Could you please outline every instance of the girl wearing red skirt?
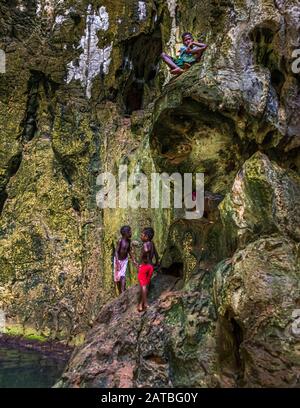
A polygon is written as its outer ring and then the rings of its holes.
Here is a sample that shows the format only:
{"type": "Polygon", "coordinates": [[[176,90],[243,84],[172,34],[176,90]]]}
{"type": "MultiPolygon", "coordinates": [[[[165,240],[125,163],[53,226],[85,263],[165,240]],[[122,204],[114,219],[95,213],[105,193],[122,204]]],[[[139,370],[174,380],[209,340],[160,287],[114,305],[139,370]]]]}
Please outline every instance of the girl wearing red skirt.
{"type": "Polygon", "coordinates": [[[141,312],[147,308],[148,307],[147,298],[148,287],[150,283],[154,268],[152,267],[154,266],[149,263],[148,262],[148,258],[147,253],[144,253],[142,259],[142,263],[139,267],[138,272],[138,280],[140,284],[140,302],[138,306],[138,311],[141,312]]]}
{"type": "Polygon", "coordinates": [[[154,234],[154,230],[150,227],[144,229],[141,236],[143,243],[141,258],[142,262],[138,270],[138,278],[140,285],[141,291],[140,298],[140,302],[138,306],[138,311],[141,312],[145,310],[148,307],[147,298],[148,287],[150,283],[154,268],[152,262],[155,257],[155,265],[158,266],[159,261],[157,252],[154,244],[152,241],[154,234]]]}

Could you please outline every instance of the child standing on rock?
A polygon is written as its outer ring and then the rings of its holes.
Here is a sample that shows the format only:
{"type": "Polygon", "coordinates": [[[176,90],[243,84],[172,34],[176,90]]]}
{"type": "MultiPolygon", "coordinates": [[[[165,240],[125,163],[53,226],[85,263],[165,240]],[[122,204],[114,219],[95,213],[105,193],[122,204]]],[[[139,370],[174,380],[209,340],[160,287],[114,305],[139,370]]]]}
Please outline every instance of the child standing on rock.
{"type": "Polygon", "coordinates": [[[150,283],[154,268],[154,266],[159,266],[159,259],[157,251],[155,245],[152,241],[154,236],[154,232],[153,228],[149,227],[144,229],[141,235],[141,239],[143,243],[141,258],[142,262],[138,269],[138,278],[140,285],[140,302],[138,306],[138,311],[141,312],[147,309],[148,305],[147,301],[147,297],[148,287],[150,283]],[[155,263],[153,267],[153,258],[155,258],[155,263]]]}
{"type": "Polygon", "coordinates": [[[126,290],[126,273],[129,257],[135,262],[131,250],[131,236],[132,234],[130,226],[123,226],[120,231],[122,238],[118,242],[114,258],[114,280],[117,286],[118,292],[120,294],[126,290]]]}

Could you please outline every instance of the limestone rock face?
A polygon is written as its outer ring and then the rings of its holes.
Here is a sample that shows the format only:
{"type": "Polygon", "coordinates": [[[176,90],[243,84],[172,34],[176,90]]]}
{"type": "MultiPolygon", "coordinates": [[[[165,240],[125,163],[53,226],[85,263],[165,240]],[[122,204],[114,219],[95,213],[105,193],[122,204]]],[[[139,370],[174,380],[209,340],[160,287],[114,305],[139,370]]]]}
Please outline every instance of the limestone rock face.
{"type": "MultiPolygon", "coordinates": [[[[65,387],[165,387],[193,386],[198,387],[300,387],[299,332],[298,324],[300,287],[299,272],[299,242],[281,231],[255,236],[241,248],[237,247],[233,254],[230,238],[230,229],[216,219],[213,223],[203,220],[194,221],[178,220],[171,225],[165,254],[162,261],[162,272],[153,278],[150,290],[150,308],[141,316],[137,310],[138,298],[138,287],[132,288],[102,309],[84,345],[76,350],[58,386],[65,387]]],[[[280,185],[283,170],[277,167],[273,179],[274,185],[280,185]]],[[[245,162],[245,169],[257,160],[262,162],[267,159],[259,154],[245,162]]],[[[265,206],[266,219],[272,215],[272,207],[265,206]]],[[[247,223],[251,221],[251,212],[244,211],[244,216],[247,223]]],[[[250,190],[245,191],[245,202],[251,202],[250,190]]],[[[265,194],[272,194],[272,184],[265,188],[265,194]]],[[[281,209],[283,213],[289,208],[283,199],[281,209]]],[[[287,178],[285,185],[291,185],[292,181],[287,178]]],[[[269,170],[273,166],[268,162],[269,170]]],[[[231,215],[234,223],[234,211],[231,215]]]]}
{"type": "MultiPolygon", "coordinates": [[[[142,11],[137,1],[107,1],[90,4],[84,1],[42,1],[0,3],[0,48],[6,54],[6,73],[0,75],[0,249],[0,307],[5,310],[8,324],[28,326],[48,336],[64,339],[73,339],[86,331],[107,299],[114,295],[112,276],[111,254],[121,225],[131,222],[137,239],[141,227],[153,221],[151,212],[130,214],[125,210],[119,212],[101,211],[97,203],[97,175],[108,170],[117,175],[119,164],[130,166],[129,174],[140,169],[148,174],[153,168],[153,162],[147,151],[147,140],[144,133],[149,115],[143,111],[156,95],[160,87],[157,62],[162,48],[162,34],[159,28],[161,16],[167,9],[163,2],[144,4],[142,11]]],[[[168,216],[154,214],[161,225],[168,216]]],[[[158,242],[163,231],[157,233],[158,242]]]]}
{"type": "Polygon", "coordinates": [[[271,162],[268,157],[257,152],[252,158],[245,162],[235,179],[231,191],[220,205],[221,216],[227,232],[232,234],[232,240],[238,240],[240,245],[256,237],[277,232],[289,236],[298,242],[300,238],[300,208],[299,204],[300,194],[300,181],[299,177],[295,172],[286,170],[271,162]]]}
{"type": "Polygon", "coordinates": [[[299,339],[297,335],[297,324],[294,318],[298,303],[300,290],[299,281],[299,249],[296,243],[284,237],[276,235],[267,238],[261,238],[235,253],[230,264],[225,267],[221,264],[217,269],[214,282],[215,303],[218,317],[217,338],[221,371],[226,381],[235,379],[238,386],[257,387],[299,387],[300,376],[299,339]]]}
{"type": "Polygon", "coordinates": [[[220,263],[212,273],[199,269],[194,271],[185,285],[180,278],[168,275],[159,275],[154,278],[150,291],[150,306],[146,313],[140,314],[137,310],[138,294],[137,287],[131,288],[118,299],[105,306],[99,314],[95,325],[88,335],[85,344],[76,350],[58,386],[63,387],[191,387],[299,387],[299,377],[300,363],[298,353],[298,328],[293,313],[299,298],[299,256],[296,244],[278,235],[265,239],[260,239],[235,253],[232,259],[220,263]]]}
{"type": "MultiPolygon", "coordinates": [[[[250,1],[246,4],[238,2],[222,2],[221,6],[213,2],[201,2],[197,7],[199,18],[201,30],[207,30],[205,40],[209,47],[200,66],[195,65],[186,73],[165,88],[155,107],[152,131],[150,137],[153,155],[158,166],[167,171],[193,171],[204,172],[206,176],[206,187],[216,192],[227,192],[242,163],[259,149],[274,157],[283,165],[299,169],[299,156],[295,150],[299,143],[299,125],[297,111],[299,107],[299,76],[292,71],[293,56],[293,48],[299,41],[299,35],[291,22],[299,16],[299,6],[297,2],[250,1]],[[214,20],[217,26],[212,26],[214,20]]],[[[184,6],[178,5],[179,10],[184,6]]]]}
{"type": "Polygon", "coordinates": [[[209,285],[209,275],[202,280],[200,274],[191,279],[190,286],[184,290],[176,290],[177,278],[161,274],[154,279],[151,289],[151,306],[146,313],[141,315],[137,310],[138,291],[136,287],[130,289],[117,300],[104,307],[98,316],[95,327],[90,331],[86,342],[73,356],[61,381],[57,386],[72,387],[157,387],[218,386],[218,378],[215,374],[217,364],[215,350],[216,346],[213,334],[216,318],[209,293],[206,289],[209,285]]]}
{"type": "MultiPolygon", "coordinates": [[[[88,339],[75,353],[59,385],[64,386],[194,386],[223,387],[246,386],[299,386],[298,336],[299,288],[299,200],[300,81],[294,50],[300,47],[299,0],[200,1],[194,0],[110,0],[82,1],[39,0],[31,1],[16,0],[0,4],[0,48],[6,54],[6,73],[0,73],[0,308],[6,312],[8,325],[28,326],[49,337],[72,341],[86,334],[88,339]],[[204,217],[199,220],[186,220],[180,211],[144,208],[99,208],[99,174],[109,172],[121,180],[120,166],[126,166],[127,175],[134,180],[137,174],[143,174],[149,179],[152,172],[204,173],[206,194],[204,217]],[[136,310],[136,273],[131,266],[128,278],[129,291],[116,300],[112,270],[112,257],[120,226],[132,225],[134,240],[138,240],[142,227],[154,226],[156,244],[162,257],[162,273],[154,279],[149,310],[141,316],[136,310]],[[160,64],[160,52],[165,51],[174,57],[184,31],[190,31],[208,45],[201,61],[179,77],[171,79],[167,67],[160,64]]],[[[117,190],[117,202],[125,198],[117,190]]]]}

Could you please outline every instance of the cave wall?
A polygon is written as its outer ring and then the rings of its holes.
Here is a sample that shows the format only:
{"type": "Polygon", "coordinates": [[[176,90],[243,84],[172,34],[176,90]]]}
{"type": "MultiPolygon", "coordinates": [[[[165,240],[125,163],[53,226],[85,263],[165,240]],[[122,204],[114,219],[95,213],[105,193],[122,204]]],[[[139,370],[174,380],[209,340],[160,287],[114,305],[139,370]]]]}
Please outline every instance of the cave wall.
{"type": "MultiPolygon", "coordinates": [[[[18,333],[26,328],[48,336],[70,340],[80,336],[89,328],[103,304],[115,294],[112,278],[111,258],[113,245],[119,235],[119,228],[126,223],[132,224],[135,238],[139,238],[140,228],[158,221],[156,240],[160,243],[164,235],[164,214],[150,211],[101,211],[97,205],[97,176],[106,170],[117,174],[119,164],[128,164],[131,173],[140,170],[150,172],[153,167],[146,136],[150,113],[146,108],[159,93],[163,76],[158,71],[158,61],[164,42],[169,18],[167,5],[162,2],[145,2],[127,1],[66,2],[56,1],[14,1],[1,4],[1,21],[0,48],[6,52],[6,73],[0,76],[1,114],[0,165],[0,227],[1,305],[7,315],[7,327],[18,333]],[[167,21],[161,26],[164,17],[167,21]]],[[[129,283],[137,281],[133,271],[129,283]]]]}
{"type": "Polygon", "coordinates": [[[178,78],[171,79],[165,67],[161,67],[163,86],[154,104],[149,106],[150,115],[145,134],[150,147],[144,150],[157,170],[185,172],[203,171],[205,175],[205,216],[200,220],[185,220],[176,211],[164,225],[165,249],[162,260],[162,273],[155,276],[150,292],[150,307],[141,316],[136,310],[138,288],[134,286],[123,295],[105,305],[99,314],[83,345],[76,350],[58,385],[62,387],[263,387],[299,387],[300,374],[298,320],[299,297],[299,133],[299,74],[292,72],[293,50],[299,47],[299,3],[295,1],[214,1],[172,0],[165,2],[168,8],[163,16],[161,32],[164,49],[173,54],[181,32],[189,30],[209,45],[200,64],[195,66],[178,78]]]}
{"type": "MultiPolygon", "coordinates": [[[[163,261],[164,271],[184,278],[184,287],[205,259],[204,271],[212,271],[219,262],[245,248],[253,224],[258,240],[263,234],[284,233],[289,227],[278,229],[275,222],[249,223],[248,218],[256,210],[246,211],[246,219],[237,226],[235,222],[249,193],[233,198],[227,195],[240,189],[240,178],[236,179],[245,162],[259,151],[284,172],[299,173],[299,76],[291,71],[292,51],[299,46],[299,4],[295,1],[198,1],[194,0],[102,1],[15,1],[0,5],[0,46],[7,54],[7,72],[0,75],[0,307],[4,309],[10,326],[29,327],[48,336],[71,340],[86,332],[95,320],[101,307],[115,296],[112,279],[112,251],[121,225],[130,223],[133,228],[133,239],[138,240],[141,227],[152,224],[156,231],[155,240],[161,254],[167,248],[163,261]],[[117,175],[119,164],[127,164],[130,174],[141,171],[148,175],[153,171],[205,172],[206,190],[226,197],[219,214],[213,217],[214,224],[185,225],[170,212],[159,210],[99,210],[96,201],[98,174],[107,170],[117,175]],[[202,61],[179,78],[171,80],[167,69],[158,62],[162,49],[173,55],[183,31],[191,31],[209,45],[202,61]]],[[[240,319],[225,309],[223,314],[242,325],[240,319]]],[[[132,269],[128,284],[136,282],[136,273],[132,269]]],[[[250,206],[262,205],[255,195],[250,206]]],[[[268,189],[273,188],[272,180],[261,184],[268,189]]],[[[289,218],[292,210],[289,206],[284,217],[289,218]]],[[[295,234],[287,238],[299,242],[295,234]]]]}

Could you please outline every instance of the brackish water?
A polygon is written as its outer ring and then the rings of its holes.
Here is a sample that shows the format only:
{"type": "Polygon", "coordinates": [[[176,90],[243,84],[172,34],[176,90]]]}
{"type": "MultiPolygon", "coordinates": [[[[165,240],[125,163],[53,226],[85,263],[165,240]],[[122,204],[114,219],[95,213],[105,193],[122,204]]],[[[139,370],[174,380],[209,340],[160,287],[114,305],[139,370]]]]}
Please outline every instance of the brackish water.
{"type": "Polygon", "coordinates": [[[8,346],[0,346],[0,388],[51,388],[59,378],[63,371],[66,365],[66,362],[38,352],[30,350],[19,349],[8,346]]]}

